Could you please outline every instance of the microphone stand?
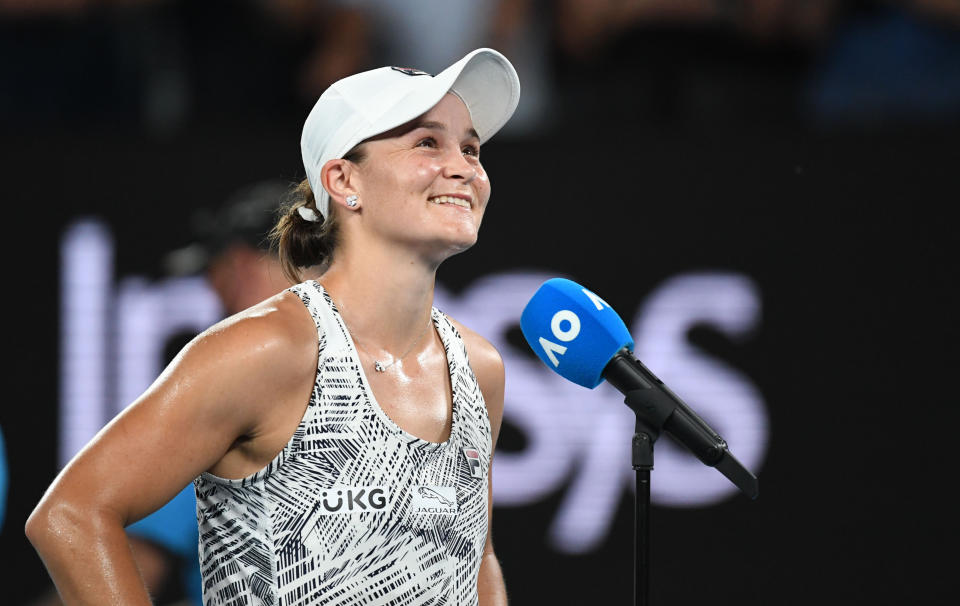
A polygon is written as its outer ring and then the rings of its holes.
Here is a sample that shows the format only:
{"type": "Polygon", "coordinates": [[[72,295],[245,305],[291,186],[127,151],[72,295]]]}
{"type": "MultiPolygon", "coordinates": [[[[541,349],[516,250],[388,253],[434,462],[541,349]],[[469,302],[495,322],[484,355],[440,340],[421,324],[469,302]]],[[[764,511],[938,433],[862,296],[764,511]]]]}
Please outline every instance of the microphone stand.
{"type": "Polygon", "coordinates": [[[636,475],[635,484],[636,489],[634,522],[635,528],[634,563],[634,602],[636,606],[646,606],[649,602],[649,576],[650,554],[649,540],[650,512],[650,472],[653,468],[653,440],[638,417],[636,429],[632,442],[632,465],[636,475]]]}
{"type": "Polygon", "coordinates": [[[634,606],[649,606],[649,594],[650,545],[649,536],[650,524],[651,472],[654,467],[654,444],[659,436],[670,410],[665,416],[663,407],[651,406],[645,397],[649,390],[635,390],[627,393],[625,401],[635,411],[643,410],[649,414],[642,415],[637,411],[635,431],[632,441],[632,466],[635,471],[635,509],[634,516],[635,534],[634,557],[634,606]]]}
{"type": "Polygon", "coordinates": [[[632,443],[632,466],[636,473],[635,528],[635,604],[645,606],[649,603],[649,569],[650,561],[649,538],[650,495],[650,472],[653,468],[653,444],[664,429],[707,465],[715,467],[751,499],[756,499],[759,489],[757,478],[729,452],[725,441],[709,427],[706,423],[638,360],[634,357],[629,349],[623,347],[608,363],[602,374],[609,384],[625,395],[624,401],[636,414],[635,432],[632,443]]]}
{"type": "Polygon", "coordinates": [[[636,414],[635,432],[632,443],[632,466],[636,473],[635,527],[635,604],[646,606],[649,602],[649,568],[650,560],[649,537],[650,493],[650,472],[653,468],[653,445],[664,428],[690,450],[705,464],[716,468],[750,498],[755,499],[759,492],[758,479],[727,450],[726,442],[637,359],[628,348],[624,348],[614,356],[603,371],[603,375],[610,384],[626,396],[624,401],[636,414]]]}

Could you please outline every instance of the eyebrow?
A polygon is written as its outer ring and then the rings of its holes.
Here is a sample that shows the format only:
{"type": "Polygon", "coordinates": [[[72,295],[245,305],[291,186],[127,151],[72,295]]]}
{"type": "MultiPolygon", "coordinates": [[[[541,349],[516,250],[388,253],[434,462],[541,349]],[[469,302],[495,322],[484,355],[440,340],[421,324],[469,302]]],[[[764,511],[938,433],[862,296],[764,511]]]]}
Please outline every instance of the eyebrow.
{"type": "MultiPolygon", "coordinates": [[[[446,131],[446,126],[442,123],[434,121],[418,121],[413,123],[413,127],[411,130],[418,128],[423,128],[433,130],[437,130],[446,131]]],[[[472,128],[467,129],[466,134],[474,138],[480,139],[479,135],[475,129],[471,127],[472,128]]]]}

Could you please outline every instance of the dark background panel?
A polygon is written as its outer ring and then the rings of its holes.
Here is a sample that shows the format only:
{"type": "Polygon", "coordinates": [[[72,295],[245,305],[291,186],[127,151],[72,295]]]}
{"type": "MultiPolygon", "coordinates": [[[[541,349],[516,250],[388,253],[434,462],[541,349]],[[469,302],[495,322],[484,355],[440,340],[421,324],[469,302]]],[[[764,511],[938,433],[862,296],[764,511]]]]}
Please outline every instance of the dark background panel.
{"type": "MultiPolygon", "coordinates": [[[[930,552],[942,530],[944,463],[950,451],[946,431],[955,399],[946,380],[956,330],[949,235],[939,198],[952,188],[950,133],[933,133],[919,146],[913,136],[787,137],[777,131],[766,146],[758,134],[753,153],[716,154],[717,136],[706,132],[673,149],[649,136],[641,146],[611,138],[602,168],[585,180],[558,169],[551,153],[557,139],[497,142],[484,151],[497,191],[476,249],[451,259],[441,270],[440,281],[456,292],[485,274],[522,267],[572,275],[603,294],[622,316],[632,318],[640,301],[666,277],[691,270],[716,269],[740,271],[757,282],[764,302],[761,326],[748,340],[734,343],[707,328],[691,331],[691,342],[746,373],[758,386],[770,409],[771,443],[761,474],[762,497],[754,503],[738,497],[708,509],[654,508],[652,579],[657,602],[705,600],[718,595],[731,602],[799,604],[826,595],[838,600],[936,598],[944,583],[917,584],[938,558],[930,552]],[[808,157],[798,175],[795,157],[808,157]]],[[[76,203],[62,206],[45,229],[52,241],[72,215],[97,215],[108,221],[116,237],[117,274],[154,273],[164,252],[189,240],[181,219],[202,200],[218,198],[253,174],[297,174],[296,155],[287,152],[282,129],[251,144],[222,145],[220,138],[198,132],[163,144],[112,137],[55,139],[72,154],[64,173],[76,186],[52,185],[76,203]],[[169,178],[143,184],[159,163],[169,178]]],[[[43,568],[22,537],[20,524],[55,473],[57,329],[56,247],[38,245],[35,233],[11,234],[27,285],[11,294],[21,300],[20,319],[8,327],[9,340],[25,352],[14,360],[17,405],[5,407],[3,422],[11,466],[11,499],[2,542],[26,595],[44,584],[43,568]]],[[[534,603],[548,596],[586,602],[600,588],[612,603],[630,599],[632,562],[632,502],[625,494],[612,530],[598,551],[577,557],[552,552],[543,541],[562,492],[534,506],[496,510],[497,544],[516,603],[534,603]]],[[[48,179],[38,152],[20,150],[2,159],[24,178],[8,189],[12,199],[31,201],[33,184],[48,179]]],[[[564,167],[595,162],[594,151],[582,147],[565,153],[564,167]]],[[[50,149],[40,138],[33,149],[50,149]]]]}

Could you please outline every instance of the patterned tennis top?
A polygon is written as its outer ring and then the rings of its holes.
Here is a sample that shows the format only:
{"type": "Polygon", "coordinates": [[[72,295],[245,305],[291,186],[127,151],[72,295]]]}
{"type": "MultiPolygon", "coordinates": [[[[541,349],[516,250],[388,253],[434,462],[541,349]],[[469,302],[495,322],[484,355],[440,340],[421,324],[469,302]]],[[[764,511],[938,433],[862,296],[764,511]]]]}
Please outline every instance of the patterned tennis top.
{"type": "Polygon", "coordinates": [[[348,331],[332,300],[316,280],[292,286],[314,319],[319,337],[319,357],[315,384],[304,416],[286,446],[265,468],[243,479],[224,479],[205,472],[195,481],[204,605],[293,605],[477,605],[477,578],[487,530],[487,481],[491,447],[491,433],[486,407],[459,333],[446,316],[434,307],[431,317],[446,351],[453,396],[451,437],[444,443],[434,443],[415,437],[397,426],[376,402],[348,331]]]}

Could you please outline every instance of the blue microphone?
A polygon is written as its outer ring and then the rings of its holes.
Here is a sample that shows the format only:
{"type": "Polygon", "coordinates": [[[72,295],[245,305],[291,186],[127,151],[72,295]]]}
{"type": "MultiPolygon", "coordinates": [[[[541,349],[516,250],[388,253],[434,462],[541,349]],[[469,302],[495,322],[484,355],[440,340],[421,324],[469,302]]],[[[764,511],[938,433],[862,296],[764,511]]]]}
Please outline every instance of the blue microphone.
{"type": "Polygon", "coordinates": [[[606,302],[594,293],[574,282],[563,278],[553,278],[542,284],[521,314],[521,329],[526,339],[541,360],[549,367],[565,378],[579,385],[592,389],[603,381],[603,369],[616,353],[625,347],[632,351],[635,343],[622,319],[606,302]]]}
{"type": "Polygon", "coordinates": [[[527,342],[542,361],[561,376],[579,385],[592,389],[605,380],[625,395],[625,402],[637,415],[659,430],[664,429],[706,464],[715,467],[752,499],[759,493],[758,479],[728,451],[726,442],[658,378],[633,356],[634,341],[621,317],[598,295],[573,281],[555,277],[541,285],[521,313],[521,329],[527,342]]]}

